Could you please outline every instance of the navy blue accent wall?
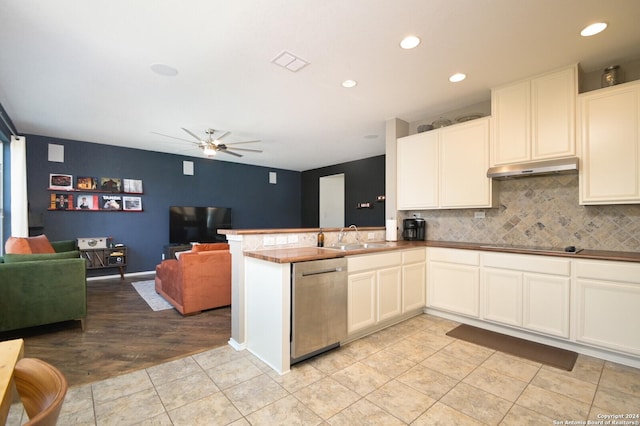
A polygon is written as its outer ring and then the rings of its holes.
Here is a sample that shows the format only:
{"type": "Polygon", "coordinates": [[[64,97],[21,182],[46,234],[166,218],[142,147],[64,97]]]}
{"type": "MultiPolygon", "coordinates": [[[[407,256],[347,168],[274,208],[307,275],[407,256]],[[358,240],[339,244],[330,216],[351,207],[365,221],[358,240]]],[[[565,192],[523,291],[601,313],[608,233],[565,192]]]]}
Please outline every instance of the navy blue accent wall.
{"type": "MultiPolygon", "coordinates": [[[[153,271],[160,261],[164,245],[168,244],[169,205],[215,206],[232,207],[233,228],[276,228],[301,226],[301,172],[254,166],[126,148],[30,135],[27,139],[27,163],[30,216],[35,223],[41,220],[42,228],[36,229],[34,233],[45,233],[50,240],[74,239],[81,237],[113,237],[115,242],[124,243],[128,248],[128,261],[127,272],[153,271]],[[48,211],[51,191],[47,191],[50,173],[68,174],[78,176],[113,177],[139,179],[143,181],[142,212],[74,211],[48,211]],[[64,163],[48,162],[48,143],[64,145],[64,163]],[[194,176],[183,175],[183,160],[194,161],[194,176]],[[269,184],[269,171],[277,171],[277,184],[269,184]]],[[[92,275],[115,274],[117,270],[91,271],[92,275]]]]}
{"type": "Polygon", "coordinates": [[[385,195],[385,155],[368,158],[302,172],[302,227],[319,227],[319,181],[320,177],[344,173],[345,177],[345,225],[354,224],[358,226],[385,226],[385,207],[384,202],[376,202],[377,196],[385,195]],[[370,202],[374,206],[370,209],[356,209],[357,203],[370,202]]]}

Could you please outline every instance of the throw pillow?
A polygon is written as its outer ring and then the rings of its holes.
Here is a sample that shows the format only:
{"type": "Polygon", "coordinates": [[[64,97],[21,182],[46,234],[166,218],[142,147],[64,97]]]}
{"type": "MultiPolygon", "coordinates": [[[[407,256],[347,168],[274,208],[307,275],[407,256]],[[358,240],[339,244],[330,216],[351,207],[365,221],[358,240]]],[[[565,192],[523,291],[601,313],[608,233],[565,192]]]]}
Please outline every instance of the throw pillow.
{"type": "Polygon", "coordinates": [[[5,253],[16,254],[28,254],[32,253],[27,239],[25,238],[13,237],[9,237],[5,244],[5,253]]]}
{"type": "Polygon", "coordinates": [[[55,253],[55,250],[49,241],[45,234],[34,237],[9,237],[5,244],[5,253],[16,254],[30,254],[34,253],[38,254],[47,253],[55,253]]]}
{"type": "Polygon", "coordinates": [[[28,238],[31,249],[33,254],[55,253],[55,250],[49,241],[45,234],[37,236],[28,238]]]}
{"type": "Polygon", "coordinates": [[[53,260],[64,259],[80,258],[80,254],[79,251],[68,251],[70,252],[54,253],[30,254],[5,254],[4,259],[4,263],[15,263],[33,261],[53,260]]]}

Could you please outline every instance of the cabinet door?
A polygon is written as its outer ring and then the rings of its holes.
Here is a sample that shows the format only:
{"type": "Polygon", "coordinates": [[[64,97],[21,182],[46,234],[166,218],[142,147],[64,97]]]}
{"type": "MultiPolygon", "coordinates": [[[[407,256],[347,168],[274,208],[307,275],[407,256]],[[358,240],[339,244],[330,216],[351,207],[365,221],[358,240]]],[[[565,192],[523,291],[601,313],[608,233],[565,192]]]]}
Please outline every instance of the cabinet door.
{"type": "Polygon", "coordinates": [[[430,262],[428,272],[428,293],[427,306],[430,306],[469,316],[478,317],[479,305],[479,268],[470,266],[446,263],[434,262],[430,262]]]}
{"type": "Polygon", "coordinates": [[[377,271],[378,311],[377,321],[382,321],[397,316],[401,314],[401,267],[395,267],[377,271]]]}
{"type": "Polygon", "coordinates": [[[560,337],[569,338],[569,310],[570,278],[531,274],[526,273],[524,277],[523,286],[523,327],[536,331],[560,337]]]}
{"type": "Polygon", "coordinates": [[[377,322],[376,315],[376,271],[369,271],[348,276],[348,333],[352,333],[359,330],[375,324],[377,322]]]}
{"type": "Polygon", "coordinates": [[[404,210],[428,208],[438,207],[438,189],[439,179],[438,160],[439,156],[438,147],[438,131],[431,131],[405,137],[397,140],[397,205],[399,210],[404,210]]]}
{"type": "Polygon", "coordinates": [[[466,123],[442,129],[440,139],[441,170],[440,201],[440,206],[444,208],[475,207],[492,207],[492,180],[486,177],[486,173],[489,166],[489,118],[483,118],[466,123]]]}
{"type": "Polygon", "coordinates": [[[531,83],[532,103],[532,122],[531,126],[532,138],[532,160],[538,160],[570,156],[575,155],[575,101],[577,94],[576,78],[577,68],[573,66],[564,70],[552,73],[533,79],[531,83]]]}
{"type": "Polygon", "coordinates": [[[608,88],[581,95],[579,101],[581,153],[580,181],[580,204],[609,204],[640,203],[640,83],[630,83],[621,87],[608,88]]]}
{"type": "Polygon", "coordinates": [[[425,308],[426,278],[426,267],[424,262],[419,263],[406,265],[402,266],[402,312],[404,313],[416,309],[425,308]]]}
{"type": "Polygon", "coordinates": [[[640,283],[621,283],[584,279],[577,279],[577,341],[631,354],[640,355],[640,334],[637,329],[640,322],[640,283]]]}
{"type": "Polygon", "coordinates": [[[491,153],[491,165],[498,165],[522,162],[530,160],[531,144],[531,97],[530,80],[525,81],[492,90],[492,116],[494,117],[491,153]]]}
{"type": "Polygon", "coordinates": [[[518,327],[522,326],[522,273],[517,271],[513,271],[485,268],[483,272],[483,318],[489,320],[518,327]]]}

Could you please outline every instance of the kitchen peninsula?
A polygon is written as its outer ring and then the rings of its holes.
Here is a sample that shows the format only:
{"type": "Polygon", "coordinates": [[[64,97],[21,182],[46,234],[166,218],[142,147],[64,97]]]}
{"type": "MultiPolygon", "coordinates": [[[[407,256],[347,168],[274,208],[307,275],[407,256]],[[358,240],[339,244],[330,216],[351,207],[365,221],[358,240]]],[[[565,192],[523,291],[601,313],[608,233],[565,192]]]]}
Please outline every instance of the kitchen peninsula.
{"type": "MultiPolygon", "coordinates": [[[[550,251],[486,244],[441,241],[389,242],[386,246],[361,250],[343,251],[316,247],[317,229],[281,229],[277,230],[225,230],[233,253],[232,335],[229,343],[236,349],[249,349],[282,375],[289,371],[290,293],[291,263],[346,256],[350,261],[349,274],[353,265],[368,273],[367,267],[359,267],[365,262],[380,262],[380,268],[404,271],[405,265],[421,283],[423,292],[407,291],[416,300],[423,300],[418,305],[402,302],[407,307],[387,317],[378,311],[377,325],[386,326],[424,312],[508,334],[635,366],[640,366],[640,337],[630,331],[640,325],[640,312],[632,307],[640,303],[640,253],[584,250],[578,252],[550,251]],[[384,256],[396,256],[397,262],[390,266],[384,256]]],[[[364,228],[359,231],[363,241],[381,241],[384,237],[384,228],[364,228]]],[[[336,242],[339,229],[324,230],[327,247],[336,242]]],[[[362,322],[351,328],[347,342],[364,335],[354,331],[362,322]]],[[[385,292],[381,300],[395,300],[393,292],[385,292]]],[[[354,297],[367,299],[368,293],[353,293],[354,297]]],[[[368,322],[361,330],[371,332],[372,323],[368,322]]],[[[355,239],[354,232],[346,236],[355,239]]]]}

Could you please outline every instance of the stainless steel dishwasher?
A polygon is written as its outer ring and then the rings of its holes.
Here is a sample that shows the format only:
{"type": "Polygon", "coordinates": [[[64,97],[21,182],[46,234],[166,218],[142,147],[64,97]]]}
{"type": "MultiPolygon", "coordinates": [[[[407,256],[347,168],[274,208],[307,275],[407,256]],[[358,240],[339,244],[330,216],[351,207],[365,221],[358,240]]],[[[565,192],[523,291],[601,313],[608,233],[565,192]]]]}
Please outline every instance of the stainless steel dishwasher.
{"type": "Polygon", "coordinates": [[[345,258],[336,258],[294,263],[292,264],[291,315],[291,364],[298,362],[320,353],[338,346],[340,341],[345,339],[347,335],[347,262],[345,258]]]}

